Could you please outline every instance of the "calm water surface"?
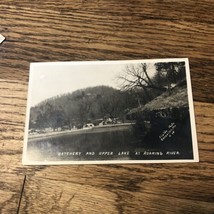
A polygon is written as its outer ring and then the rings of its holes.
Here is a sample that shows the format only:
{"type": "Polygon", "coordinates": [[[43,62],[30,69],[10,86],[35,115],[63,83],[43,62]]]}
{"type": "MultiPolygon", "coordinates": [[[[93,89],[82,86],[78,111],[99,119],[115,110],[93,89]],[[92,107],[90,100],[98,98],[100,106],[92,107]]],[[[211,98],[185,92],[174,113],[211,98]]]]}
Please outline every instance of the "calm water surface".
{"type": "MultiPolygon", "coordinates": [[[[51,160],[84,160],[86,159],[91,160],[95,159],[97,160],[114,159],[118,159],[118,153],[122,151],[131,151],[135,149],[137,142],[137,140],[132,131],[132,127],[125,127],[122,129],[104,129],[97,132],[93,132],[93,129],[87,133],[78,134],[72,133],[67,135],[61,136],[56,136],[45,139],[35,140],[28,142],[28,158],[32,160],[38,160],[42,159],[51,160]],[[99,155],[100,152],[113,152],[113,154],[107,155],[99,155]],[[73,155],[73,151],[74,153],[81,152],[81,156],[73,155]]],[[[124,155],[123,159],[128,159],[128,155],[124,155]]]]}
{"type": "Polygon", "coordinates": [[[134,160],[165,159],[192,159],[192,148],[190,130],[183,126],[177,126],[176,134],[166,140],[162,141],[158,138],[159,134],[153,133],[145,137],[139,136],[134,130],[132,126],[102,128],[87,130],[83,130],[77,133],[71,133],[60,136],[55,136],[43,139],[35,139],[28,142],[27,154],[29,160],[36,161],[45,161],[80,160],[115,160],[119,159],[124,160],[130,159],[134,160]],[[144,155],[136,156],[135,153],[140,151],[142,155],[143,151],[152,152],[150,151],[159,152],[163,152],[163,156],[155,155],[144,155]],[[165,155],[168,151],[178,151],[180,155],[165,155]],[[105,152],[110,152],[107,154],[103,153],[105,152]]]}

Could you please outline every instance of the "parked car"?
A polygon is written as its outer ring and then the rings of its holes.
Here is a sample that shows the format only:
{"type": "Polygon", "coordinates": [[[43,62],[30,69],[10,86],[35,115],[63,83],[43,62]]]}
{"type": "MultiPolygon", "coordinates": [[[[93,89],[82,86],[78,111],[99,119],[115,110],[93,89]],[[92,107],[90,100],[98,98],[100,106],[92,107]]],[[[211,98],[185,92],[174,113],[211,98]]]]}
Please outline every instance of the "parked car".
{"type": "Polygon", "coordinates": [[[94,124],[92,123],[88,123],[84,125],[83,128],[83,129],[87,129],[95,127],[94,126],[94,124]]]}

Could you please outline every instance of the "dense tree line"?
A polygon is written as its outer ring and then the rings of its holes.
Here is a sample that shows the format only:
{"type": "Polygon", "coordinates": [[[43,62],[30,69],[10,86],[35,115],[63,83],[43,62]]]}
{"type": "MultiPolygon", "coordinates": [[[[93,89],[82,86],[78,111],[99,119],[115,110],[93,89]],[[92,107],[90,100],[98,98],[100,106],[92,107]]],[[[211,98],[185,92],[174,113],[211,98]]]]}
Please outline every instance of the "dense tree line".
{"type": "Polygon", "coordinates": [[[44,101],[38,105],[31,108],[30,115],[30,128],[36,128],[43,129],[49,127],[53,128],[54,130],[59,127],[69,126],[69,128],[76,127],[81,127],[85,124],[90,122],[97,123],[101,121],[105,118],[117,118],[121,120],[125,119],[126,113],[131,109],[137,106],[137,102],[136,98],[132,96],[132,94],[126,91],[121,91],[110,87],[104,86],[97,86],[94,87],[78,90],[70,94],[65,94],[61,96],[57,96],[50,99],[44,101]]]}

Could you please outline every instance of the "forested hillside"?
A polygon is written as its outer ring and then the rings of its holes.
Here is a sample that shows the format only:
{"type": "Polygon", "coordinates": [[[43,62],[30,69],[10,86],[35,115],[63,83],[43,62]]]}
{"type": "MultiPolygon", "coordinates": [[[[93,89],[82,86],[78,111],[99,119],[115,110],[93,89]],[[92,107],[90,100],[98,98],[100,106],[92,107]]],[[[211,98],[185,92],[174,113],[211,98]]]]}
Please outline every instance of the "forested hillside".
{"type": "Polygon", "coordinates": [[[124,120],[127,112],[132,108],[137,107],[138,103],[137,98],[127,91],[122,91],[106,86],[96,86],[75,91],[72,93],[66,94],[59,96],[54,97],[44,101],[36,106],[31,108],[30,119],[30,128],[38,128],[40,129],[50,127],[54,129],[58,127],[69,126],[69,128],[76,127],[82,127],[86,123],[92,122],[97,124],[105,118],[116,118],[120,120],[124,120]]]}

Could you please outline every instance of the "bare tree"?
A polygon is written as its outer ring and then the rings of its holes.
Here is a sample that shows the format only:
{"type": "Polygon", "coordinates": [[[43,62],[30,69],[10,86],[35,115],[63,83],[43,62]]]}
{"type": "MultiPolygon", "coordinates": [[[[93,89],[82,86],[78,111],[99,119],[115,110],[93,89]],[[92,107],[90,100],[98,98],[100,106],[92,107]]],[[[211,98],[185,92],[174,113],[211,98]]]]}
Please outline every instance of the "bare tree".
{"type": "Polygon", "coordinates": [[[138,97],[143,93],[148,101],[154,98],[155,96],[167,91],[170,93],[172,88],[180,82],[185,79],[185,62],[161,62],[159,63],[155,63],[154,65],[156,72],[154,72],[149,74],[149,64],[144,63],[127,65],[125,68],[123,75],[119,76],[119,79],[123,81],[122,84],[122,90],[134,91],[134,94],[138,97]]]}
{"type": "Polygon", "coordinates": [[[152,78],[150,73],[150,76],[148,72],[148,67],[146,63],[142,63],[140,64],[135,64],[127,65],[125,68],[123,75],[119,76],[119,79],[122,80],[122,90],[128,90],[133,92],[136,96],[138,100],[139,105],[141,105],[140,98],[140,97],[144,97],[144,100],[149,101],[153,99],[154,98],[153,93],[154,95],[154,91],[158,91],[161,93],[166,91],[168,89],[163,85],[155,83],[152,78]]]}
{"type": "Polygon", "coordinates": [[[166,88],[162,86],[159,85],[159,86],[154,83],[148,73],[147,68],[147,64],[145,63],[140,63],[142,64],[134,65],[128,65],[125,67],[125,71],[123,75],[118,77],[122,80],[123,80],[122,88],[128,90],[126,89],[130,90],[138,88],[143,88],[145,91],[150,88],[155,89],[162,91],[166,91],[166,88]]]}

